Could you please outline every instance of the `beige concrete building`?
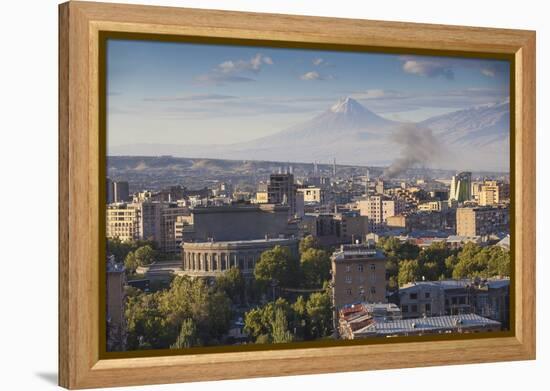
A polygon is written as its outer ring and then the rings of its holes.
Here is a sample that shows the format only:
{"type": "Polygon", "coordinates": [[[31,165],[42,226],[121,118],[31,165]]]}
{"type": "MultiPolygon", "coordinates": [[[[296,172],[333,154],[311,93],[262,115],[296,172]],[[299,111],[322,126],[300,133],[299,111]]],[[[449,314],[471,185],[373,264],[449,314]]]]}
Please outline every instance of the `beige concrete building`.
{"type": "Polygon", "coordinates": [[[509,209],[506,207],[477,207],[473,208],[458,208],[456,214],[456,233],[460,236],[483,236],[495,233],[508,231],[510,222],[509,213],[509,209]]]}
{"type": "Polygon", "coordinates": [[[386,302],[385,291],[386,282],[385,277],[385,266],[386,258],[381,251],[359,244],[353,244],[351,245],[342,245],[338,251],[334,252],[331,258],[332,264],[332,273],[333,295],[334,304],[336,308],[340,308],[345,305],[362,302],[386,302]]]}
{"type": "Polygon", "coordinates": [[[107,207],[106,220],[106,237],[112,239],[117,238],[123,241],[148,240],[152,240],[156,242],[161,250],[168,253],[179,253],[181,240],[176,238],[177,229],[183,230],[183,225],[190,224],[190,213],[188,208],[179,206],[174,203],[155,201],[148,199],[142,202],[112,204],[107,207]],[[179,226],[175,225],[179,222],[179,226]]]}
{"type": "Polygon", "coordinates": [[[309,186],[311,187],[302,188],[298,188],[297,190],[298,192],[303,194],[305,204],[306,203],[317,203],[321,204],[324,203],[325,199],[325,193],[323,188],[319,187],[309,186]]]}
{"type": "Polygon", "coordinates": [[[117,238],[123,241],[129,241],[138,240],[140,237],[140,211],[135,204],[129,204],[124,203],[120,204],[114,204],[108,205],[106,212],[106,237],[112,239],[117,238]]]}
{"type": "Polygon", "coordinates": [[[488,206],[497,205],[504,201],[509,200],[509,184],[496,181],[486,181],[481,187],[479,194],[479,206],[488,206]]]}
{"type": "Polygon", "coordinates": [[[448,205],[447,202],[439,201],[427,201],[429,202],[425,202],[418,205],[418,210],[421,211],[436,211],[438,212],[443,211],[448,209],[448,205]]]}
{"type": "Polygon", "coordinates": [[[358,207],[362,216],[367,216],[370,224],[370,231],[375,232],[384,227],[388,217],[398,215],[404,212],[405,206],[404,202],[399,199],[392,199],[378,195],[376,196],[371,196],[365,200],[358,201],[358,207]]]}
{"type": "Polygon", "coordinates": [[[266,191],[258,191],[256,194],[256,203],[265,204],[269,202],[268,196],[268,192],[266,191]]]}

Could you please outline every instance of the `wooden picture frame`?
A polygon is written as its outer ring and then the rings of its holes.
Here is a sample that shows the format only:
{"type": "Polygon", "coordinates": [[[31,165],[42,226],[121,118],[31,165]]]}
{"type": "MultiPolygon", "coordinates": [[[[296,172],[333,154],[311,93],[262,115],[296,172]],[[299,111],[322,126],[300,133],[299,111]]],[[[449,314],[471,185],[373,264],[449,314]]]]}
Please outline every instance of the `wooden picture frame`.
{"type": "Polygon", "coordinates": [[[516,30],[265,14],[70,1],[59,6],[59,297],[59,385],[70,389],[304,374],[535,359],[535,32],[516,30]],[[471,55],[508,58],[513,62],[511,94],[513,104],[512,121],[516,128],[511,141],[515,148],[514,187],[513,232],[514,270],[513,301],[514,319],[512,332],[505,337],[444,340],[421,342],[417,340],[387,344],[356,344],[344,346],[310,347],[256,351],[106,359],[100,355],[100,262],[100,199],[102,166],[100,156],[105,155],[100,135],[100,98],[99,41],[101,32],[112,32],[194,37],[198,39],[222,39],[245,40],[290,46],[349,47],[396,52],[406,50],[421,54],[471,55]]]}

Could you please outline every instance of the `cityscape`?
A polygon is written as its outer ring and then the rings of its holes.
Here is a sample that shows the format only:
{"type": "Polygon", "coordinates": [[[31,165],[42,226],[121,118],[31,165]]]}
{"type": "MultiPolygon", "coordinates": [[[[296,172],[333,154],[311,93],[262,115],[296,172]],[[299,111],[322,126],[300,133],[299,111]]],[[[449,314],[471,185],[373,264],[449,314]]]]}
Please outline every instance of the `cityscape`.
{"type": "MultiPolygon", "coordinates": [[[[171,95],[172,83],[155,80],[156,98],[146,97],[150,57],[174,60],[191,47],[185,44],[148,44],[116,41],[111,44],[108,85],[108,145],[106,189],[106,315],[107,352],[335,340],[379,339],[397,337],[501,332],[510,329],[510,211],[508,66],[505,62],[391,55],[353,54],[361,66],[389,75],[384,83],[411,77],[408,91],[384,90],[345,91],[346,77],[338,74],[338,59],[347,64],[346,53],[270,49],[223,47],[223,59],[212,60],[219,47],[195,45],[197,63],[213,61],[205,74],[178,62],[178,73],[194,75],[193,92],[184,96],[171,95]],[[264,87],[283,77],[311,85],[299,93],[317,94],[319,99],[298,102],[295,96],[264,97],[262,105],[243,102],[254,113],[242,112],[237,120],[222,110],[238,111],[232,96],[254,84],[264,87]],[[117,53],[139,56],[140,65],[129,81],[117,75],[117,53]],[[280,117],[289,118],[282,130],[259,131],[242,136],[232,135],[283,121],[280,117]],[[167,143],[176,125],[182,127],[178,137],[167,143]],[[134,99],[148,108],[138,111],[130,102],[134,99]],[[271,69],[280,64],[284,72],[277,74],[271,69]],[[266,113],[266,101],[276,110],[266,113]],[[120,99],[131,89],[133,98],[120,99]],[[186,107],[175,114],[174,104],[186,107]],[[455,93],[441,91],[456,85],[455,93]],[[302,53],[309,60],[294,61],[302,53]],[[165,107],[147,111],[151,104],[165,107]],[[191,110],[187,104],[201,103],[191,110]],[[231,129],[230,136],[219,127],[231,129]]],[[[167,71],[167,81],[177,80],[167,71]]]]}

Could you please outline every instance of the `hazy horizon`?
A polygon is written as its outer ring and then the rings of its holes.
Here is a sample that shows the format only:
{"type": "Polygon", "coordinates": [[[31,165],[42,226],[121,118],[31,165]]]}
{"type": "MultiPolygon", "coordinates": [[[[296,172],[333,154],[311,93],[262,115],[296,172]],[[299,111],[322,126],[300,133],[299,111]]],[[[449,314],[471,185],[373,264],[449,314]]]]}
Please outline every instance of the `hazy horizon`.
{"type": "MultiPolygon", "coordinates": [[[[107,150],[110,155],[123,155],[132,150],[139,156],[150,146],[152,155],[189,155],[188,151],[179,151],[180,146],[221,146],[238,145],[278,134],[288,128],[309,121],[327,110],[342,98],[351,97],[372,112],[387,120],[403,123],[415,123],[460,110],[505,102],[509,99],[509,65],[507,61],[369,53],[363,53],[260,47],[120,40],[109,39],[107,46],[107,150]]],[[[507,169],[509,150],[501,151],[507,144],[492,139],[483,141],[483,150],[499,161],[492,168],[507,169]]],[[[459,156],[473,164],[483,163],[478,152],[466,148],[459,156]]],[[[386,153],[379,157],[372,155],[365,164],[389,164],[395,157],[386,153]]],[[[370,130],[370,135],[387,137],[387,133],[370,130]]],[[[322,154],[321,150],[314,152],[308,160],[322,154]]],[[[209,158],[216,158],[219,151],[214,150],[209,158]]],[[[234,156],[247,156],[245,151],[234,156]]],[[[341,153],[351,157],[349,152],[341,153]]],[[[288,157],[281,155],[281,161],[288,157]]]]}

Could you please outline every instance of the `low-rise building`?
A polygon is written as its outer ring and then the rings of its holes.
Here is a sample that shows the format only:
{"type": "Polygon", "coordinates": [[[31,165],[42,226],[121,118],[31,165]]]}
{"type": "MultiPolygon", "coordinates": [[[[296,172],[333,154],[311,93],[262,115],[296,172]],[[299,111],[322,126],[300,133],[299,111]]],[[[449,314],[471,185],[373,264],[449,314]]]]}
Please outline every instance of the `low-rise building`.
{"type": "Polygon", "coordinates": [[[338,311],[338,332],[341,338],[346,339],[353,339],[353,332],[362,328],[374,321],[388,321],[401,319],[401,312],[398,306],[392,303],[359,303],[345,306],[338,311]]]}
{"type": "Polygon", "coordinates": [[[372,337],[416,336],[434,334],[465,333],[494,332],[501,330],[501,323],[475,314],[467,314],[458,316],[444,316],[413,318],[382,322],[373,320],[364,327],[354,331],[351,335],[352,339],[372,337]]]}
{"type": "Polygon", "coordinates": [[[473,313],[498,321],[507,328],[509,321],[509,291],[510,279],[489,279],[485,280],[473,279],[430,281],[421,281],[404,285],[390,297],[390,301],[400,306],[403,318],[415,318],[427,316],[459,315],[473,313]]]}

